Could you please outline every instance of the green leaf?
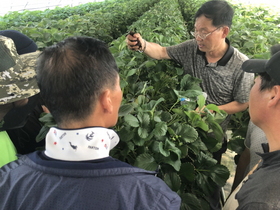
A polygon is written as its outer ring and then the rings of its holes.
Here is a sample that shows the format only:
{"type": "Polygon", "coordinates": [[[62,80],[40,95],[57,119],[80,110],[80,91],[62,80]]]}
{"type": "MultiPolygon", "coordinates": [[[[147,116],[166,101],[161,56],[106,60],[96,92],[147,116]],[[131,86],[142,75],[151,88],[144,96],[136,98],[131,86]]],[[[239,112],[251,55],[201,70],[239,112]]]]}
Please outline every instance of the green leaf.
{"type": "Polygon", "coordinates": [[[159,122],[161,123],[157,123],[154,130],[153,131],[154,135],[157,136],[162,136],[166,135],[167,129],[167,124],[164,122],[159,122]]]}
{"type": "Polygon", "coordinates": [[[135,127],[139,127],[139,123],[138,119],[134,116],[130,114],[126,115],[124,117],[125,122],[129,124],[130,126],[135,127]]]}
{"type": "Polygon", "coordinates": [[[245,48],[249,48],[247,49],[254,48],[255,47],[255,43],[252,41],[247,41],[249,42],[244,42],[246,43],[242,46],[245,48]]]}
{"type": "Polygon", "coordinates": [[[154,121],[157,122],[161,122],[162,121],[160,117],[158,116],[154,116],[154,121]]]}
{"type": "Polygon", "coordinates": [[[178,147],[180,149],[181,153],[181,158],[185,158],[188,154],[188,146],[187,145],[183,145],[178,147]]]}
{"type": "Polygon", "coordinates": [[[146,99],[147,98],[143,95],[139,95],[136,101],[139,105],[141,105],[145,103],[146,99]]]}
{"type": "Polygon", "coordinates": [[[181,139],[186,143],[191,143],[197,140],[198,136],[198,134],[196,130],[192,126],[185,124],[182,125],[177,127],[179,128],[176,129],[176,134],[181,137],[179,138],[181,139]]]}
{"type": "Polygon", "coordinates": [[[50,113],[42,113],[40,119],[39,117],[39,121],[43,123],[44,125],[49,127],[53,127],[57,126],[57,125],[53,117],[50,113]]]}
{"type": "Polygon", "coordinates": [[[181,181],[180,176],[176,173],[172,172],[174,173],[167,173],[165,174],[163,179],[168,186],[172,189],[172,191],[176,192],[180,189],[181,185],[181,181]]]}
{"type": "Polygon", "coordinates": [[[200,152],[199,156],[198,154],[198,158],[197,160],[200,166],[205,169],[206,168],[208,169],[213,166],[217,164],[217,160],[216,160],[211,157],[207,155],[202,152],[200,152]]]}
{"type": "Polygon", "coordinates": [[[143,138],[143,139],[147,138],[149,134],[147,129],[143,127],[139,127],[138,129],[138,133],[139,137],[143,138]]]}
{"type": "Polygon", "coordinates": [[[163,162],[170,165],[177,171],[179,171],[181,166],[181,161],[178,157],[177,154],[172,153],[174,152],[171,152],[169,157],[167,157],[163,158],[163,162]]]}
{"type": "Polygon", "coordinates": [[[169,150],[165,150],[163,147],[163,143],[161,141],[158,145],[159,151],[163,156],[168,157],[170,154],[169,150]]]}
{"type": "Polygon", "coordinates": [[[224,138],[224,133],[221,127],[217,122],[213,121],[212,121],[209,126],[211,126],[209,127],[213,130],[213,134],[214,132],[216,139],[219,141],[217,142],[222,142],[224,138]]]}
{"type": "Polygon", "coordinates": [[[121,140],[121,141],[126,142],[127,142],[133,139],[134,138],[135,130],[138,128],[125,127],[123,127],[117,132],[121,140]]]}
{"type": "Polygon", "coordinates": [[[182,165],[180,169],[180,174],[182,174],[188,181],[193,182],[195,179],[195,168],[192,163],[186,162],[188,163],[182,163],[182,165]]]}
{"type": "Polygon", "coordinates": [[[140,122],[142,127],[148,127],[150,122],[150,118],[149,114],[141,112],[139,113],[138,113],[137,117],[140,122]]]}
{"type": "Polygon", "coordinates": [[[223,187],[224,186],[226,182],[229,177],[230,173],[227,167],[226,167],[222,165],[216,165],[212,167],[211,166],[210,177],[210,178],[217,184],[221,187],[223,187]]]}
{"type": "Polygon", "coordinates": [[[199,109],[201,109],[205,106],[205,102],[206,100],[204,96],[203,95],[199,95],[198,98],[197,102],[199,109]]]}
{"type": "Polygon", "coordinates": [[[158,165],[155,160],[153,156],[147,153],[143,153],[145,154],[141,154],[137,157],[134,165],[137,167],[147,170],[151,171],[155,171],[158,167],[158,165]]]}
{"type": "Polygon", "coordinates": [[[199,137],[197,140],[197,141],[194,142],[188,145],[189,149],[196,155],[200,155],[198,154],[202,151],[206,151],[207,149],[207,148],[204,142],[203,143],[199,137]]]}
{"type": "Polygon", "coordinates": [[[154,66],[155,66],[155,62],[153,60],[149,60],[145,62],[145,66],[148,68],[150,68],[154,66]]]}
{"type": "Polygon", "coordinates": [[[172,118],[172,116],[169,112],[165,111],[161,113],[161,120],[165,122],[169,122],[172,118]]]}
{"type": "Polygon", "coordinates": [[[131,104],[123,104],[125,105],[121,105],[121,107],[120,107],[118,115],[120,116],[124,116],[132,112],[134,108],[131,104]]]}
{"type": "MultiPolygon", "coordinates": [[[[154,104],[152,110],[154,110],[158,104],[166,100],[163,98],[159,98],[154,104]]],[[[151,100],[151,102],[152,102],[152,101],[151,100]]]]}
{"type": "Polygon", "coordinates": [[[43,126],[40,130],[39,134],[36,136],[36,142],[39,142],[43,140],[44,138],[45,140],[46,135],[48,132],[50,128],[51,127],[45,126],[43,126]]]}
{"type": "Polygon", "coordinates": [[[206,107],[207,109],[212,110],[216,112],[220,112],[220,110],[217,105],[212,104],[208,104],[206,107]]]}
{"type": "Polygon", "coordinates": [[[209,126],[202,120],[198,122],[197,121],[196,127],[200,128],[205,131],[208,131],[209,130],[209,126]]]}
{"type": "Polygon", "coordinates": [[[196,194],[188,193],[183,193],[181,196],[182,201],[181,208],[181,209],[192,210],[207,210],[207,209],[202,207],[200,201],[195,195],[196,194]]]}
{"type": "Polygon", "coordinates": [[[126,76],[128,77],[134,75],[137,71],[137,69],[132,69],[130,70],[129,70],[126,76]]]}
{"type": "Polygon", "coordinates": [[[203,173],[198,173],[196,177],[196,179],[197,183],[200,188],[200,192],[204,193],[206,196],[210,196],[214,191],[216,188],[217,190],[217,186],[209,177],[209,176],[203,173]]]}
{"type": "Polygon", "coordinates": [[[237,153],[237,154],[241,154],[244,150],[244,138],[233,138],[235,139],[230,139],[230,142],[229,140],[227,147],[228,145],[228,149],[229,149],[237,153]]]}

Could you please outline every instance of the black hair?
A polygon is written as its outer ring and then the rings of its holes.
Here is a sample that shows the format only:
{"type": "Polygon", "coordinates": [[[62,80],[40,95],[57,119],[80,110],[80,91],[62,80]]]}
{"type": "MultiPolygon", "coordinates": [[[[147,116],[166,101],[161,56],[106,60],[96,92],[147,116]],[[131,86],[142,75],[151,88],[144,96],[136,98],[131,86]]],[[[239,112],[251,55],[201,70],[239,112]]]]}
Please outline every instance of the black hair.
{"type": "Polygon", "coordinates": [[[65,40],[45,49],[39,57],[37,65],[37,79],[39,88],[46,105],[52,114],[57,123],[65,122],[69,120],[81,120],[89,115],[94,108],[97,100],[104,88],[109,88],[113,89],[115,87],[118,75],[118,69],[115,61],[106,44],[100,40],[88,37],[70,37],[65,40]]]}
{"type": "Polygon", "coordinates": [[[222,0],[212,0],[203,4],[198,10],[195,15],[195,16],[194,20],[203,15],[207,18],[212,20],[212,22],[213,26],[217,27],[222,26],[227,26],[230,28],[232,24],[233,14],[234,16],[234,11],[233,9],[226,1],[222,0]]]}

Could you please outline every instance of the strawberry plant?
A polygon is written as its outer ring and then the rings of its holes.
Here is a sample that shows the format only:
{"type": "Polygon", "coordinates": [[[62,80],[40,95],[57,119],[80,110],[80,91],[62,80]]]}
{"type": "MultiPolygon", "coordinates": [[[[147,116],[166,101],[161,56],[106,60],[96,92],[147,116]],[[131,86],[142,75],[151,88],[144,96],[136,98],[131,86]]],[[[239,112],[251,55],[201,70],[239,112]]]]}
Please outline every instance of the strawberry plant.
{"type": "MultiPolygon", "coordinates": [[[[226,113],[221,111],[214,105],[210,104],[205,107],[205,101],[199,85],[200,80],[189,75],[184,75],[181,67],[169,60],[157,61],[136,52],[128,51],[125,42],[125,32],[132,31],[141,33],[143,37],[149,41],[158,43],[164,46],[176,45],[190,38],[189,31],[193,29],[194,14],[205,0],[121,0],[81,5],[74,8],[65,7],[51,10],[16,13],[11,13],[0,19],[0,28],[18,30],[35,40],[41,49],[60,41],[69,36],[84,35],[95,37],[107,42],[120,70],[121,85],[124,95],[119,114],[119,120],[115,128],[122,140],[110,155],[136,166],[149,170],[159,170],[159,175],[182,199],[181,209],[209,209],[208,198],[216,185],[223,186],[229,176],[229,172],[227,168],[216,163],[212,156],[212,152],[216,151],[221,147],[222,132],[219,123],[226,117],[226,113]],[[186,98],[187,103],[182,104],[180,98],[186,98]],[[131,10],[131,4],[135,9],[131,10]]],[[[279,35],[279,15],[261,7],[250,7],[239,4],[233,4],[235,11],[234,21],[229,37],[231,44],[250,57],[255,58],[268,58],[270,46],[280,42],[279,35]]],[[[238,152],[242,150],[241,145],[246,133],[247,123],[249,119],[247,111],[233,115],[230,127],[235,141],[230,141],[230,147],[238,152]]],[[[45,125],[38,140],[42,139],[50,126],[56,125],[48,114],[43,119],[45,125]]]]}
{"type": "MultiPolygon", "coordinates": [[[[20,22],[15,22],[14,26],[9,28],[20,31],[34,40],[40,49],[42,49],[67,37],[72,36],[78,36],[83,35],[98,38],[108,43],[126,32],[126,27],[136,20],[159,0],[135,0],[131,1],[125,0],[119,1],[109,1],[109,3],[105,2],[103,7],[92,11],[83,13],[82,15],[74,14],[64,19],[58,19],[47,16],[45,18],[43,13],[36,11],[37,16],[35,15],[31,18],[39,20],[37,22],[29,21],[29,17],[25,22],[23,17],[20,22]],[[131,4],[133,4],[136,10],[131,10],[131,4]]],[[[13,19],[12,18],[3,18],[3,22],[7,19],[13,19]]],[[[5,29],[7,28],[4,24],[5,29]]]]}
{"type": "MultiPolygon", "coordinates": [[[[182,209],[209,209],[207,198],[215,188],[216,184],[223,186],[229,175],[228,169],[224,166],[218,164],[212,157],[212,153],[220,148],[223,133],[219,124],[227,115],[214,105],[208,105],[203,109],[205,102],[199,85],[201,81],[188,75],[183,75],[182,69],[170,60],[157,61],[135,52],[128,51],[124,41],[125,35],[111,43],[111,51],[114,55],[120,69],[121,85],[124,95],[123,104],[120,110],[120,118],[115,129],[123,141],[112,151],[112,155],[133,165],[149,170],[159,169],[159,176],[176,192],[182,197],[182,209]],[[184,105],[180,103],[179,98],[187,98],[192,100],[184,105]],[[217,114],[212,114],[210,110],[216,110],[217,114]],[[209,133],[214,133],[213,137],[209,133]],[[198,107],[198,111],[194,111],[198,107]]],[[[177,0],[163,0],[145,13],[134,23],[128,27],[128,31],[137,31],[146,39],[166,46],[179,43],[189,38],[177,0]]]]}

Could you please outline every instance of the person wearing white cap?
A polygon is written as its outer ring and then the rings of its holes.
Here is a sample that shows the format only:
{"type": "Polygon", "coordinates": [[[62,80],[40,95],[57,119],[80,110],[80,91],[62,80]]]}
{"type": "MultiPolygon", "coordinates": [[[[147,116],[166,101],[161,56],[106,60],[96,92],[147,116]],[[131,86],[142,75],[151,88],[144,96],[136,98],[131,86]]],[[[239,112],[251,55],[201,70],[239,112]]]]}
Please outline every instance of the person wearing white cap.
{"type": "Polygon", "coordinates": [[[181,198],[174,192],[159,178],[155,176],[156,172],[143,170],[113,158],[109,154],[110,150],[118,144],[119,138],[116,132],[111,129],[117,122],[119,109],[122,99],[122,92],[120,86],[120,80],[116,63],[106,44],[99,40],[88,37],[70,37],[65,40],[45,49],[39,57],[37,64],[37,79],[41,94],[47,107],[57,123],[57,127],[52,127],[46,137],[46,149],[22,156],[17,160],[6,165],[0,170],[0,209],[18,209],[47,210],[52,209],[83,210],[87,209],[112,210],[152,209],[157,210],[180,210],[181,198]]]}

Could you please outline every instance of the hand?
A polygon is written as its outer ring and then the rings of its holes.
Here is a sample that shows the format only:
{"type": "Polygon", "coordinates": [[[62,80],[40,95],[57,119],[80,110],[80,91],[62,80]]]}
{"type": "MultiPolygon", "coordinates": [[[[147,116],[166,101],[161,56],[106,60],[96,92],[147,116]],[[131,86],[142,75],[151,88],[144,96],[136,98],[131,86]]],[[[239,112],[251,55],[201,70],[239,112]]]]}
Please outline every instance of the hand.
{"type": "Polygon", "coordinates": [[[143,50],[144,43],[144,39],[142,39],[141,35],[139,33],[135,33],[131,32],[126,36],[126,41],[127,45],[130,50],[140,51],[143,50]]]}

